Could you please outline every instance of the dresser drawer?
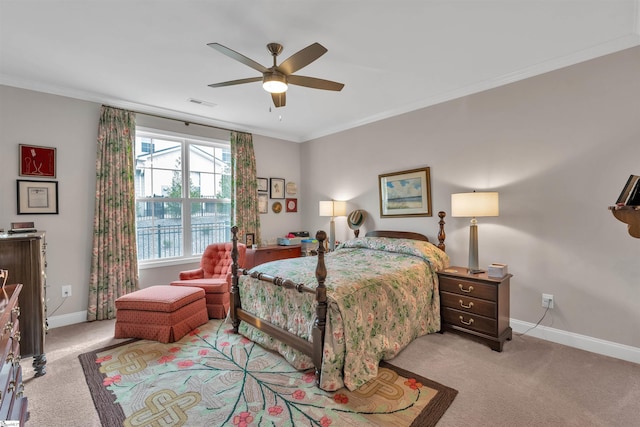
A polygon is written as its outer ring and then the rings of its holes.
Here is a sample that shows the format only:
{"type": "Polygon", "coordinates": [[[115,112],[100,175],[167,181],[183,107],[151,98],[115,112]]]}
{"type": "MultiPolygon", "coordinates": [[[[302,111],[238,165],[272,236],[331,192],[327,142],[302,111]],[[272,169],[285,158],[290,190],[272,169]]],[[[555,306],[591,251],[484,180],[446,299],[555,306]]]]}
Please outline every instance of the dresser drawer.
{"type": "Polygon", "coordinates": [[[497,288],[495,285],[483,283],[476,281],[467,280],[458,278],[446,277],[441,276],[439,282],[441,292],[442,291],[493,301],[497,301],[498,298],[497,293],[497,288]]]}
{"type": "Polygon", "coordinates": [[[442,291],[440,295],[441,301],[441,306],[455,309],[473,314],[476,314],[495,319],[497,316],[497,306],[496,302],[470,297],[466,295],[454,294],[442,291]]]}
{"type": "Polygon", "coordinates": [[[497,331],[497,320],[489,318],[471,313],[464,312],[446,307],[441,310],[442,314],[442,317],[445,323],[467,329],[491,335],[496,335],[497,331]]]}

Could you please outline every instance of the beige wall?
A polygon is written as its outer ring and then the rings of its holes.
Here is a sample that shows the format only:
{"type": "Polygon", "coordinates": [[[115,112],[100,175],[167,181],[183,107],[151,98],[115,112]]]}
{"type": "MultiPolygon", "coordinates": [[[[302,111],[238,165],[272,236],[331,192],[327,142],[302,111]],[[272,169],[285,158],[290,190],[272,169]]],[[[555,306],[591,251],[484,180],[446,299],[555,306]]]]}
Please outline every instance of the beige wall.
{"type": "MultiPolygon", "coordinates": [[[[402,229],[426,233],[435,240],[438,218],[380,219],[378,211],[378,174],[425,166],[431,167],[433,209],[449,211],[451,192],[489,189],[501,192],[501,216],[480,219],[480,263],[505,262],[513,274],[511,298],[512,326],[524,328],[542,316],[541,292],[555,294],[556,307],[543,322],[570,344],[577,338],[618,343],[640,361],[640,282],[638,266],[640,240],[629,237],[623,224],[614,219],[606,207],[614,202],[629,174],[640,174],[640,48],[635,48],[520,82],[301,144],[253,135],[259,176],[284,178],[298,182],[299,214],[262,215],[263,237],[277,236],[294,229],[328,229],[328,220],[317,215],[317,201],[330,198],[349,200],[349,208],[363,208],[370,213],[364,228],[402,229]]],[[[62,302],[60,286],[73,285],[73,296],[59,308],[52,325],[84,320],[78,317],[86,308],[95,184],[95,144],[100,104],[4,86],[0,86],[0,144],[3,166],[0,170],[0,227],[7,228],[12,221],[33,220],[38,228],[47,230],[49,314],[62,302]],[[58,147],[59,215],[21,216],[15,215],[15,186],[19,143],[58,147]]],[[[468,244],[468,219],[447,217],[447,248],[454,264],[466,264],[468,244]]],[[[165,269],[141,271],[142,286],[163,282],[184,267],[174,266],[165,269]]],[[[343,240],[349,233],[343,218],[337,219],[337,238],[343,240]]]]}
{"type": "MultiPolygon", "coordinates": [[[[493,262],[507,263],[512,274],[511,318],[535,324],[542,315],[541,293],[554,294],[556,307],[542,323],[559,330],[640,348],[640,240],[628,236],[625,225],[613,218],[607,207],[614,203],[629,174],[640,174],[640,48],[634,48],[547,74],[302,144],[302,165],[305,175],[304,194],[313,202],[326,198],[349,200],[348,209],[361,208],[369,213],[365,229],[401,229],[426,233],[435,240],[438,218],[383,219],[379,216],[377,175],[429,165],[431,169],[433,209],[450,212],[450,193],[487,189],[500,192],[500,217],[479,218],[479,250],[481,267],[493,262]]],[[[466,265],[468,249],[468,219],[447,217],[447,248],[454,264],[466,265]]],[[[323,218],[306,213],[303,222],[313,229],[327,226],[323,218]]],[[[345,238],[348,230],[342,217],[337,224],[337,239],[345,238]]]]}

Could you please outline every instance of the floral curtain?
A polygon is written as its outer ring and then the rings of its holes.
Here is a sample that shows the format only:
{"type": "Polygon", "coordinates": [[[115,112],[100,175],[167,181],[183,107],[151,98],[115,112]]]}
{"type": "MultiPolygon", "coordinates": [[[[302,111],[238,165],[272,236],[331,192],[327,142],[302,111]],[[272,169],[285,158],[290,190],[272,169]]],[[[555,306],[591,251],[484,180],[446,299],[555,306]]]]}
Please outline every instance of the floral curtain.
{"type": "Polygon", "coordinates": [[[244,242],[244,236],[248,233],[255,233],[255,243],[260,242],[260,220],[258,210],[258,197],[257,188],[256,165],[251,134],[233,131],[231,134],[230,142],[231,148],[231,160],[232,172],[231,170],[232,192],[231,208],[232,216],[232,225],[236,225],[239,229],[238,235],[241,242],[244,242]]]}
{"type": "Polygon", "coordinates": [[[103,106],[99,123],[96,168],[96,197],[93,233],[93,245],[89,292],[87,321],[110,319],[115,318],[115,301],[118,297],[138,289],[138,272],[135,221],[135,202],[133,145],[135,132],[135,114],[124,110],[103,106]]]}

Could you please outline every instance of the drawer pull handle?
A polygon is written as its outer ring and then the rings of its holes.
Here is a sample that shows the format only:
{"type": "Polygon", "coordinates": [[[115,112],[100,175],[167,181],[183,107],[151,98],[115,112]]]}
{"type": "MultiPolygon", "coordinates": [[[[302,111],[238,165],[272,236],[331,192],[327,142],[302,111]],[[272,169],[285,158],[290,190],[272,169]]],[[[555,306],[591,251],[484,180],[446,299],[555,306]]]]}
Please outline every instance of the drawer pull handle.
{"type": "Polygon", "coordinates": [[[459,288],[462,292],[469,293],[473,291],[474,289],[472,285],[469,286],[468,289],[464,289],[463,285],[462,284],[458,284],[459,288]]]}
{"type": "Polygon", "coordinates": [[[464,320],[463,316],[459,316],[460,322],[468,326],[472,325],[474,323],[474,319],[472,317],[468,322],[464,321],[464,320]]]}
{"type": "Polygon", "coordinates": [[[459,302],[462,308],[469,309],[471,309],[474,305],[474,303],[470,301],[468,305],[464,305],[463,300],[459,300],[459,302]]]}

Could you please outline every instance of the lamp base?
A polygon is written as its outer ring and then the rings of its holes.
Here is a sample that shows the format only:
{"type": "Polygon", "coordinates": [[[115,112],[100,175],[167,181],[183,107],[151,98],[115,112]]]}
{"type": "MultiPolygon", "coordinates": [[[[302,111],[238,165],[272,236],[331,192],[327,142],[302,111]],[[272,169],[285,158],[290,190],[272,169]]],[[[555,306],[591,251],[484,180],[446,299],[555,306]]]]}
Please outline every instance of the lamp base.
{"type": "Polygon", "coordinates": [[[470,274],[476,274],[483,273],[486,271],[481,269],[476,269],[468,268],[469,275],[470,274]]]}

